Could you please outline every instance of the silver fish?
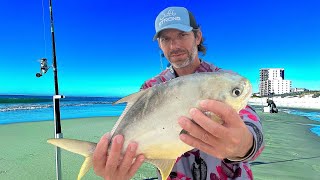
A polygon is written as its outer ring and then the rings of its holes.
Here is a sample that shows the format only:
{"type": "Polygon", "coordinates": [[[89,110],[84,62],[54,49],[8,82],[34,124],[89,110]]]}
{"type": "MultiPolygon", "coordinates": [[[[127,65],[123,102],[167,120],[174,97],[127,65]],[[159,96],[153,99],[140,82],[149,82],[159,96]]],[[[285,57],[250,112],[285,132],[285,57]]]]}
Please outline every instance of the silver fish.
{"type": "MultiPolygon", "coordinates": [[[[237,74],[230,72],[206,72],[182,76],[152,87],[127,96],[114,103],[115,104],[127,102],[127,106],[111,131],[111,138],[118,134],[122,134],[125,139],[123,152],[131,141],[137,142],[139,145],[137,150],[137,154],[144,154],[146,161],[156,166],[160,171],[162,179],[167,179],[177,159],[184,153],[194,148],[182,142],[179,138],[179,133],[186,133],[179,125],[177,120],[181,116],[185,116],[190,118],[189,111],[192,108],[199,108],[199,101],[206,99],[212,99],[224,102],[230,105],[238,112],[245,107],[251,95],[252,89],[250,82],[245,78],[237,74]]],[[[82,155],[86,157],[79,174],[78,179],[82,178],[92,165],[92,156],[97,143],[68,139],[50,139],[48,142],[65,149],[82,155]]],[[[222,123],[218,117],[209,112],[203,112],[213,120],[222,123]]]]}

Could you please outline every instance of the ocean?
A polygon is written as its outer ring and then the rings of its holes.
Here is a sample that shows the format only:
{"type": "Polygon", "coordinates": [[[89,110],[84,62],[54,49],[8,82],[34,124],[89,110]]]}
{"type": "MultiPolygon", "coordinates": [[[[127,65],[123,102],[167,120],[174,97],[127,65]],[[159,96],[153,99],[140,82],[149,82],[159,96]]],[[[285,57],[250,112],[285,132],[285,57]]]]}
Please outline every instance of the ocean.
{"type": "MultiPolygon", "coordinates": [[[[36,96],[14,95],[0,95],[0,124],[6,124],[26,122],[43,121],[54,120],[53,100],[53,96],[36,96]]],[[[63,99],[60,99],[60,114],[61,120],[65,119],[80,118],[90,117],[107,116],[120,116],[125,107],[125,104],[113,105],[111,104],[121,98],[119,97],[67,97],[63,99]]]]}
{"type": "MultiPolygon", "coordinates": [[[[53,101],[52,96],[43,96],[9,95],[0,95],[0,124],[6,124],[26,122],[44,121],[54,120],[53,101]]],[[[67,119],[80,118],[90,117],[107,116],[120,116],[125,107],[125,104],[112,105],[112,103],[120,99],[122,97],[67,97],[60,100],[60,108],[61,120],[67,119]]],[[[291,109],[287,108],[279,108],[280,111],[295,115],[304,116],[311,120],[320,122],[320,110],[291,109]]],[[[320,126],[315,125],[310,122],[310,131],[316,135],[320,136],[320,126]]],[[[256,107],[257,109],[262,108],[260,107],[256,107]]]]}

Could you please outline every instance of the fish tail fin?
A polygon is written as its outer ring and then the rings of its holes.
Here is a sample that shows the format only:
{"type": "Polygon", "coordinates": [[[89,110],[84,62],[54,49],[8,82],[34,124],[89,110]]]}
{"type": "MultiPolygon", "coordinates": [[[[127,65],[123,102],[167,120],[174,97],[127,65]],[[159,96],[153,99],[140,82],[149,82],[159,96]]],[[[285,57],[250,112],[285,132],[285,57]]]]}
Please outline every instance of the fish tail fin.
{"type": "Polygon", "coordinates": [[[47,142],[61,148],[74,153],[79,154],[85,157],[85,160],[82,166],[78,175],[78,180],[80,180],[88,171],[92,166],[92,159],[93,153],[97,144],[92,142],[83,141],[72,139],[66,139],[63,138],[59,139],[51,139],[47,140],[47,142]]]}
{"type": "Polygon", "coordinates": [[[83,163],[79,173],[78,176],[77,180],[81,180],[81,179],[89,170],[93,165],[92,162],[92,156],[87,156],[89,157],[86,157],[84,162],[83,163]]]}

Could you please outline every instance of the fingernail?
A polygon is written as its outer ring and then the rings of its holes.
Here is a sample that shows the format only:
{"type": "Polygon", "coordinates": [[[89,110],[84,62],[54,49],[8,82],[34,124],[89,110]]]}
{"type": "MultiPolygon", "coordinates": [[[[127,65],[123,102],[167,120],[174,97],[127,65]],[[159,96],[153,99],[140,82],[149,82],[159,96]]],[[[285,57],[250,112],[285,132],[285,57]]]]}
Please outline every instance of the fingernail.
{"type": "Polygon", "coordinates": [[[146,159],[143,157],[141,159],[140,157],[140,162],[142,162],[146,159]]]}
{"type": "Polygon", "coordinates": [[[186,122],[187,121],[183,118],[180,118],[178,121],[178,122],[180,125],[184,125],[186,122]]]}
{"type": "Polygon", "coordinates": [[[135,144],[131,144],[130,147],[130,151],[133,152],[136,150],[137,145],[135,144]]]}
{"type": "Polygon", "coordinates": [[[189,113],[191,114],[189,115],[194,115],[196,112],[196,108],[191,108],[189,113]]]}
{"type": "Polygon", "coordinates": [[[123,137],[122,136],[118,136],[116,140],[117,143],[120,144],[122,143],[123,137]]]}
{"type": "Polygon", "coordinates": [[[181,134],[180,137],[181,140],[185,140],[186,138],[184,134],[181,134]]]}
{"type": "Polygon", "coordinates": [[[108,131],[107,134],[106,132],[104,136],[108,139],[109,139],[110,135],[110,133],[108,131]]]}
{"type": "Polygon", "coordinates": [[[205,107],[207,106],[208,101],[207,100],[203,100],[201,101],[200,102],[200,106],[205,107]]]}

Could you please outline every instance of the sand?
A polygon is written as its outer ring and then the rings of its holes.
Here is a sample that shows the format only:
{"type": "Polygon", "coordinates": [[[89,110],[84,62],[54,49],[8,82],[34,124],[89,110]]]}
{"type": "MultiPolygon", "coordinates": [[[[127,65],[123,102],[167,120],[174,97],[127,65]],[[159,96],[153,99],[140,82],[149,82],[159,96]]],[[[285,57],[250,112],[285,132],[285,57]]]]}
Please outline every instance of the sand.
{"type": "MultiPolygon", "coordinates": [[[[263,122],[266,146],[264,151],[260,157],[252,163],[253,172],[255,179],[319,179],[320,175],[320,137],[310,132],[310,123],[315,124],[318,123],[303,117],[281,113],[276,114],[262,113],[258,112],[263,122]]],[[[54,137],[54,128],[52,120],[43,122],[21,123],[5,125],[0,125],[0,139],[1,143],[0,150],[0,180],[11,180],[28,179],[32,180],[39,179],[55,179],[55,155],[54,146],[46,143],[46,139],[54,137]]],[[[95,117],[93,118],[75,119],[62,121],[62,130],[65,138],[72,138],[90,141],[97,142],[104,133],[110,131],[113,125],[116,121],[117,117],[95,117]]],[[[65,180],[72,180],[76,178],[84,157],[66,151],[62,151],[62,178],[65,180]]],[[[142,179],[156,177],[155,168],[145,162],[133,179],[142,179]]],[[[95,176],[92,169],[83,179],[93,180],[102,178],[95,176]]]]}
{"type": "MultiPolygon", "coordinates": [[[[271,98],[275,103],[277,107],[290,108],[310,109],[320,110],[320,97],[316,98],[313,98],[309,96],[305,97],[283,97],[285,98],[278,97],[271,98]]],[[[267,106],[267,98],[265,97],[261,98],[250,98],[249,103],[250,104],[252,105],[267,106]]]]}
{"type": "MultiPolygon", "coordinates": [[[[0,149],[0,180],[18,180],[22,179],[27,180],[55,180],[55,150],[54,146],[46,142],[47,139],[54,137],[54,126],[53,121],[45,121],[41,122],[21,123],[5,125],[0,125],[0,140],[1,144],[0,149]]],[[[62,120],[62,131],[65,138],[72,138],[95,142],[98,142],[101,136],[106,132],[110,131],[118,117],[97,117],[95,118],[89,118],[66,120],[62,120]]],[[[82,156],[62,150],[62,180],[75,180],[77,176],[84,159],[82,156]]],[[[134,179],[138,179],[156,177],[155,169],[150,165],[145,163],[136,175],[134,179]]],[[[92,168],[87,175],[82,180],[89,180],[102,179],[94,174],[92,168]]]]}

